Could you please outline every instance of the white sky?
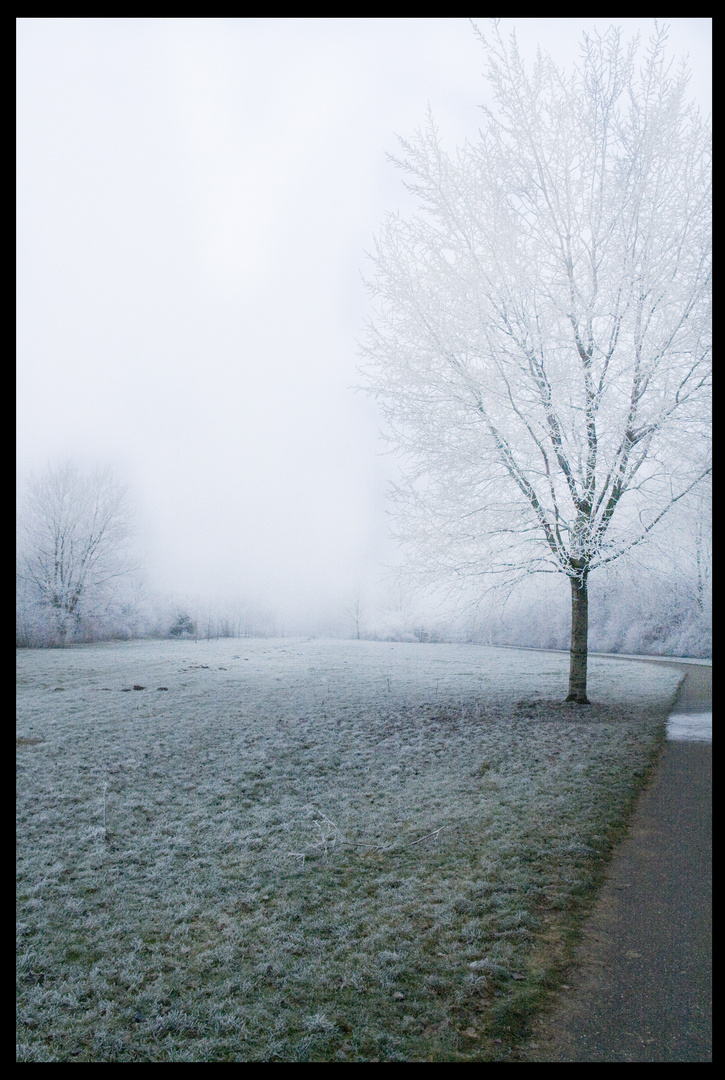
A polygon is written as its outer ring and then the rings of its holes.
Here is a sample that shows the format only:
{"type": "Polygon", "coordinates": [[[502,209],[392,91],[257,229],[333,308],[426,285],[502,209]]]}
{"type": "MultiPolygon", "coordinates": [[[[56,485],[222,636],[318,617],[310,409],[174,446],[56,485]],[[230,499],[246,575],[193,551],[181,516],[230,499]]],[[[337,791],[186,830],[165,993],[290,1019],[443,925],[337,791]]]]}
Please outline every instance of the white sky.
{"type": "MultiPolygon", "coordinates": [[[[18,29],[18,476],[70,458],[85,466],[108,461],[132,489],[151,585],[186,592],[255,592],[304,604],[344,590],[392,552],[386,545],[383,494],[391,466],[381,452],[373,404],[349,388],[358,381],[356,343],[369,307],[360,274],[384,213],[407,206],[399,175],[384,156],[423,122],[428,101],[449,147],[476,133],[485,92],[482,51],[466,19],[19,19],[18,29]]],[[[538,42],[563,65],[576,60],[581,32],[614,24],[648,37],[651,19],[501,19],[504,33],[515,27],[523,54],[533,56],[538,42]]],[[[693,70],[691,91],[705,113],[711,109],[711,19],[669,19],[671,52],[689,55],[693,70]]]]}

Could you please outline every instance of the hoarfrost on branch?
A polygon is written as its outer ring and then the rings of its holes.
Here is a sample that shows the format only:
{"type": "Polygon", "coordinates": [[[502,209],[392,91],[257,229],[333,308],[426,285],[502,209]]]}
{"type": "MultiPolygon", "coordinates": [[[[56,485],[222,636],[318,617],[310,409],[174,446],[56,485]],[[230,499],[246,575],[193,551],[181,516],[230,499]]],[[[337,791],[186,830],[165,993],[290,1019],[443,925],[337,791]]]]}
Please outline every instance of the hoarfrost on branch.
{"type": "Polygon", "coordinates": [[[390,438],[408,464],[395,495],[401,515],[401,535],[428,574],[468,581],[490,574],[508,582],[535,571],[563,573],[571,581],[573,622],[569,699],[586,703],[587,580],[590,573],[641,544],[674,505],[696,490],[709,474],[711,343],[711,199],[709,127],[686,100],[687,70],[666,61],[666,30],[657,26],[640,63],[637,41],[624,48],[618,30],[584,38],[579,63],[567,75],[541,52],[528,75],[514,38],[504,43],[494,22],[490,38],[477,32],[485,51],[492,99],[478,140],[446,154],[432,116],[395,160],[420,208],[409,220],[390,215],[371,255],[376,271],[370,287],[376,311],[363,347],[368,386],[382,404],[390,438]]]}

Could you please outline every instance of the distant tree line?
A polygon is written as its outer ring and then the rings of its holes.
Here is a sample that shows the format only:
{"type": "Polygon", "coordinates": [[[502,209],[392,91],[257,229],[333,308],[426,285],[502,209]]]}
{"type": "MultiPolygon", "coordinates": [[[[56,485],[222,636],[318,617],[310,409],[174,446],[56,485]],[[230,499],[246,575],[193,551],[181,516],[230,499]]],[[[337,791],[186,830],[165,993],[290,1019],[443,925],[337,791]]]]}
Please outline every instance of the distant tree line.
{"type": "MultiPolygon", "coordinates": [[[[712,523],[710,490],[692,496],[675,511],[658,541],[637,549],[628,560],[614,563],[593,579],[591,587],[594,604],[589,627],[589,643],[592,651],[699,657],[712,657],[712,523]]],[[[534,586],[530,579],[517,588],[495,588],[481,598],[473,591],[468,604],[458,596],[451,603],[444,592],[426,595],[425,590],[410,572],[392,584],[367,594],[357,585],[346,608],[345,636],[377,640],[417,642],[457,641],[566,650],[570,646],[571,608],[554,577],[541,577],[534,586]]]]}
{"type": "MultiPolygon", "coordinates": [[[[346,601],[325,617],[319,613],[285,624],[273,610],[243,597],[161,597],[145,588],[130,546],[132,531],[127,493],[107,469],[84,474],[71,464],[30,478],[19,516],[18,539],[16,644],[20,647],[55,647],[80,643],[147,638],[202,641],[229,638],[258,638],[305,635],[427,643],[454,641],[564,649],[568,646],[571,614],[566,599],[544,579],[538,588],[495,592],[482,603],[449,605],[408,584],[388,583],[372,590],[357,582],[346,601]]],[[[591,585],[596,602],[588,633],[593,651],[708,657],[712,655],[712,563],[710,498],[703,494],[691,497],[673,517],[660,545],[641,548],[636,562],[615,563],[591,585]]]]}

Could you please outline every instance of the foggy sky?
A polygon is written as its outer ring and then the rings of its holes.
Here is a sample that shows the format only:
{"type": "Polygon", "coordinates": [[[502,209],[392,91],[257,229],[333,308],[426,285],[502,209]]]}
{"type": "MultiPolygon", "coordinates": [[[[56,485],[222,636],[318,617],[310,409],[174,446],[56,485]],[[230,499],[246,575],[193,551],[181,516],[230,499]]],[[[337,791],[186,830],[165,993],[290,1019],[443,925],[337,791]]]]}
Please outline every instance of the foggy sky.
{"type": "MultiPolygon", "coordinates": [[[[107,462],[130,485],[150,585],[190,593],[247,592],[301,604],[343,592],[395,554],[386,536],[383,492],[395,466],[382,453],[374,404],[350,388],[358,382],[356,344],[369,310],[361,273],[384,214],[410,206],[399,175],[385,158],[396,151],[396,133],[408,138],[423,122],[429,102],[447,148],[476,135],[486,91],[482,51],[466,19],[18,19],[18,476],[71,458],[83,466],[107,462]]],[[[648,38],[651,19],[502,19],[505,34],[515,26],[523,56],[534,58],[537,41],[564,65],[576,59],[581,31],[617,25],[648,38]]],[[[694,73],[690,90],[704,112],[710,111],[711,19],[670,19],[670,52],[689,53],[694,73]]]]}

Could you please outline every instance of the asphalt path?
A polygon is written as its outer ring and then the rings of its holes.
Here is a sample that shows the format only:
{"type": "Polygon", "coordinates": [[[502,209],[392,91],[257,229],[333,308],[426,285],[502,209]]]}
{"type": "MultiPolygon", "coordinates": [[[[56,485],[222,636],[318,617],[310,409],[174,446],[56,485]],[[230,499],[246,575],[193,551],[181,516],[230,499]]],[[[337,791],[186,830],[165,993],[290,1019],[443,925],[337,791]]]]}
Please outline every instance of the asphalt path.
{"type": "MultiPolygon", "coordinates": [[[[627,835],[615,853],[597,903],[584,928],[576,963],[552,1012],[540,1021],[527,1056],[532,1061],[610,1062],[704,1062],[712,1060],[712,962],[711,955],[712,887],[711,829],[712,753],[711,742],[667,739],[652,780],[639,799],[627,835]]],[[[679,715],[711,712],[712,667],[677,661],[685,676],[673,711],[679,715]]]]}

